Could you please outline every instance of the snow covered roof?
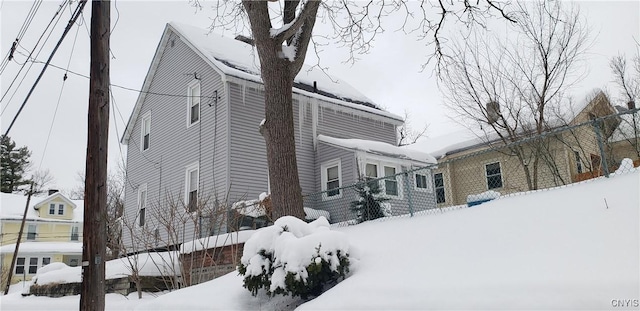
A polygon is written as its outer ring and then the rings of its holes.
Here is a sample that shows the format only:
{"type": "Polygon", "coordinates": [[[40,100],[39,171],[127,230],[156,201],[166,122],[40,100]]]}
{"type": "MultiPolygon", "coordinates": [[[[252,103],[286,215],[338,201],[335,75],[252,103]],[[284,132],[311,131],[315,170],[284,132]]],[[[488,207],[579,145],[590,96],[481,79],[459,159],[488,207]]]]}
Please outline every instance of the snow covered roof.
{"type": "Polygon", "coordinates": [[[413,148],[403,147],[399,147],[383,142],[359,139],[344,139],[336,138],[324,135],[318,135],[318,141],[345,148],[357,150],[375,154],[421,162],[428,164],[433,164],[437,163],[436,159],[428,153],[413,148]]]}
{"type": "MultiPolygon", "coordinates": [[[[230,38],[194,26],[173,22],[167,25],[187,40],[221,71],[225,74],[261,83],[259,58],[254,47],[239,40],[230,38]]],[[[311,92],[314,88],[314,81],[320,95],[356,103],[379,109],[371,100],[348,84],[340,79],[329,76],[320,69],[304,66],[294,80],[294,87],[300,89],[311,92]]]]}
{"type": "MultiPolygon", "coordinates": [[[[84,200],[70,200],[63,194],[58,192],[48,196],[32,196],[27,213],[27,220],[34,220],[58,222],[83,222],[84,200]],[[74,204],[76,208],[73,208],[73,218],[69,220],[46,218],[40,217],[38,211],[33,207],[54,197],[60,197],[74,204]]],[[[0,200],[1,204],[0,213],[0,219],[14,219],[21,220],[24,212],[25,205],[27,201],[27,196],[18,194],[0,193],[0,200]]]]}
{"type": "MultiPolygon", "coordinates": [[[[174,22],[168,23],[144,83],[143,89],[137,102],[122,139],[122,143],[127,143],[138,112],[150,83],[150,77],[153,73],[161,56],[161,51],[167,43],[170,31],[178,34],[180,38],[225,78],[227,76],[239,78],[245,80],[262,83],[259,60],[257,52],[253,46],[242,41],[230,38],[201,28],[174,22]]],[[[294,93],[317,98],[336,104],[377,114],[398,121],[402,121],[401,117],[386,111],[376,105],[373,101],[344,81],[329,75],[321,69],[304,65],[294,80],[294,93]]]]}
{"type": "MultiPolygon", "coordinates": [[[[82,250],[83,242],[21,242],[19,248],[19,253],[45,253],[68,254],[81,254],[82,250]]],[[[13,253],[15,249],[15,243],[6,245],[0,247],[0,253],[13,253]]]]}

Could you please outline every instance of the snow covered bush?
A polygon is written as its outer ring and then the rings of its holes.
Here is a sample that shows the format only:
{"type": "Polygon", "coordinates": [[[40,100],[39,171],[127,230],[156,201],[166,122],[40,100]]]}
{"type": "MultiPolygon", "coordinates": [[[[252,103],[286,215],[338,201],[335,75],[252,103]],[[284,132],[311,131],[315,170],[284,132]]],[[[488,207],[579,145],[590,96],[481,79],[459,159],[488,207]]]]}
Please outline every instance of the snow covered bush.
{"type": "Polygon", "coordinates": [[[383,217],[390,213],[385,211],[391,209],[383,204],[390,199],[383,196],[378,181],[367,181],[363,179],[355,185],[356,190],[359,196],[357,200],[351,202],[351,211],[355,212],[356,216],[356,220],[358,223],[383,217]]]}
{"type": "Polygon", "coordinates": [[[242,259],[237,271],[244,276],[244,285],[255,297],[262,288],[271,296],[280,294],[285,295],[299,296],[304,299],[321,294],[327,285],[336,283],[340,278],[344,279],[349,271],[349,244],[345,235],[341,232],[331,231],[329,223],[325,217],[321,217],[311,223],[307,223],[297,218],[290,216],[285,216],[277,220],[272,226],[261,229],[254,233],[245,244],[242,259]]]}

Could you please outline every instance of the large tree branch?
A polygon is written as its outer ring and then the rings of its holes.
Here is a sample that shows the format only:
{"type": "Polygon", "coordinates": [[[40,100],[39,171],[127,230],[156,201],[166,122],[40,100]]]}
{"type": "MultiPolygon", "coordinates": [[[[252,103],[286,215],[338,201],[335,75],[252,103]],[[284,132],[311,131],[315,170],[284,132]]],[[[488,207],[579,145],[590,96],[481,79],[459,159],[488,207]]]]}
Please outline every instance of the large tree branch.
{"type": "MultiPolygon", "coordinates": [[[[277,44],[282,44],[287,40],[293,37],[303,26],[309,19],[313,19],[313,22],[315,22],[316,15],[321,2],[320,0],[310,0],[306,2],[302,10],[298,16],[291,21],[285,23],[285,24],[273,37],[277,44]]],[[[295,4],[291,3],[288,9],[285,3],[285,13],[287,9],[291,11],[295,14],[295,7],[292,8],[290,7],[295,4]]],[[[287,15],[288,18],[291,18],[291,15],[287,15]]],[[[297,6],[297,2],[295,5],[297,6]]]]}

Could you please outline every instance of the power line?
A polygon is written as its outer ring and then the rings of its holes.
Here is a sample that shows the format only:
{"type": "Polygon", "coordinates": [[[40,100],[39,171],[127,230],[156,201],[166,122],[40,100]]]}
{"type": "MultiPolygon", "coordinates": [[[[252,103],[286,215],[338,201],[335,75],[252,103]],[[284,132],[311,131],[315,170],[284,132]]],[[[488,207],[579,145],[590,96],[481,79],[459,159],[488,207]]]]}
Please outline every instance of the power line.
{"type": "Polygon", "coordinates": [[[53,57],[72,26],[81,14],[82,10],[86,4],[88,0],[82,0],[78,5],[74,14],[74,15],[67,25],[61,37],[50,55],[41,72],[19,109],[9,126],[4,135],[7,136],[13,125],[17,119],[32,93],[46,70],[49,63],[53,57]]]}
{"type": "MultiPolygon", "coordinates": [[[[190,96],[182,94],[173,94],[156,92],[148,91],[144,91],[137,89],[123,86],[116,84],[111,83],[110,86],[129,91],[146,94],[152,95],[172,97],[189,98],[190,96]]],[[[64,68],[55,64],[49,63],[48,66],[61,70],[63,70],[74,75],[85,78],[89,79],[89,76],[70,70],[64,68]]],[[[201,95],[200,98],[213,99],[218,98],[214,95],[208,96],[206,95],[201,95]]],[[[38,63],[45,63],[42,61],[34,59],[30,59],[29,62],[38,63]]]]}
{"type": "MultiPolygon", "coordinates": [[[[41,35],[38,39],[32,50],[27,57],[29,60],[33,54],[38,46],[40,42],[51,25],[55,19],[54,29],[57,24],[62,16],[60,13],[63,9],[68,0],[65,0],[60,6],[41,35]],[[58,17],[56,20],[56,16],[58,17]]],[[[1,103],[6,96],[24,68],[26,61],[25,61],[4,94],[0,100],[1,103]]],[[[9,101],[2,110],[0,115],[4,114],[5,109],[7,108],[9,103],[19,88],[26,77],[28,73],[31,69],[33,62],[27,70],[24,75],[18,86],[15,90],[9,101]]],[[[53,28],[52,28],[39,50],[35,57],[36,59],[42,50],[45,44],[48,40],[53,32],[53,28]]],[[[4,71],[5,67],[1,69],[0,74],[4,71]]],[[[20,44],[16,41],[16,45],[20,44]]],[[[19,50],[18,53],[23,54],[19,52],[19,50]]]]}
{"type": "Polygon", "coordinates": [[[11,49],[3,60],[1,65],[2,69],[1,71],[4,71],[4,69],[13,56],[12,55],[15,50],[16,45],[18,44],[26,32],[30,25],[42,2],[41,0],[39,1],[34,1],[18,33],[11,49]]]}
{"type": "MultiPolygon", "coordinates": [[[[63,92],[65,84],[66,84],[67,76],[66,72],[64,73],[62,85],[56,105],[51,123],[48,133],[44,148],[38,169],[40,170],[43,161],[45,157],[48,145],[57,113],[63,92]]],[[[73,43],[72,48],[67,65],[67,70],[70,65],[78,35],[79,31],[79,26],[76,30],[76,34],[73,43]]]]}

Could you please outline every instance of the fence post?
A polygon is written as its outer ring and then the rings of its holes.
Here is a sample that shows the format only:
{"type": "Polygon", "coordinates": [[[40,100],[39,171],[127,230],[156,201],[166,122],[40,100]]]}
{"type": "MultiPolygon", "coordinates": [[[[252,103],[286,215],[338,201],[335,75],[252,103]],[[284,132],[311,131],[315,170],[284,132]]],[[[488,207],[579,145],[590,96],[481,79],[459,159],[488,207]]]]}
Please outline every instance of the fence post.
{"type": "Polygon", "coordinates": [[[404,182],[407,195],[407,202],[410,214],[410,217],[413,217],[414,213],[413,214],[412,194],[410,185],[409,176],[407,172],[404,172],[404,182]]]}
{"type": "Polygon", "coordinates": [[[595,119],[592,123],[597,140],[600,154],[601,164],[604,176],[607,178],[609,177],[609,171],[606,158],[606,155],[604,151],[604,147],[603,140],[601,132],[600,127],[603,123],[604,122],[600,119],[595,119]]]}

